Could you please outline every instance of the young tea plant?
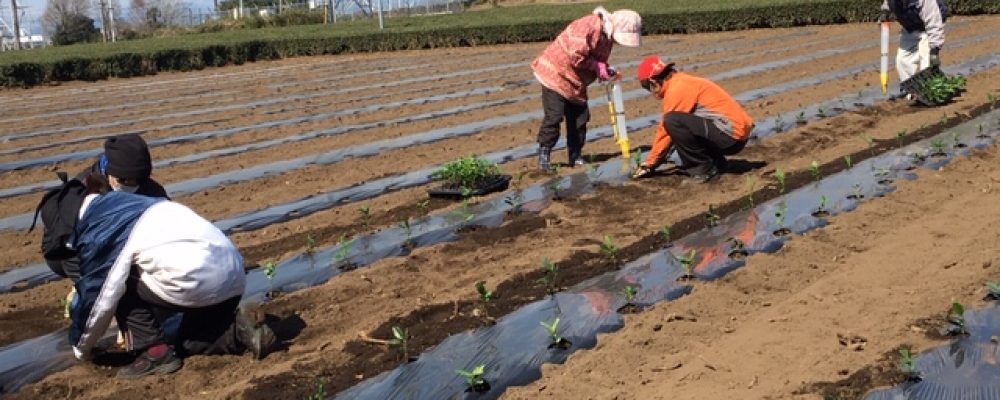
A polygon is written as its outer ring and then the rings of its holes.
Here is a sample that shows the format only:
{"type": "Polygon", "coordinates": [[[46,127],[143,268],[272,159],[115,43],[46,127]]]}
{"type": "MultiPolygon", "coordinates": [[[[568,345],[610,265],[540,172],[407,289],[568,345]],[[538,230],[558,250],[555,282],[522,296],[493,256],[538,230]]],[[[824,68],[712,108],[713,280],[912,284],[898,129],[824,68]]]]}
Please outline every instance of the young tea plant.
{"type": "Polygon", "coordinates": [[[409,337],[408,332],[406,329],[399,326],[392,326],[392,332],[393,338],[387,342],[391,345],[395,346],[401,350],[403,357],[404,362],[409,361],[408,350],[408,343],[409,337]]]}
{"type": "Polygon", "coordinates": [[[551,348],[567,349],[571,343],[559,335],[559,328],[560,318],[556,317],[551,323],[547,323],[544,321],[540,321],[540,325],[547,331],[550,337],[551,341],[548,347],[551,348]]]}
{"type": "Polygon", "coordinates": [[[825,195],[821,195],[818,206],[812,214],[815,217],[824,217],[830,215],[826,207],[827,203],[827,199],[825,195]]]}
{"type": "Polygon", "coordinates": [[[625,300],[627,305],[633,304],[634,300],[638,293],[638,289],[634,286],[628,285],[630,286],[625,286],[622,290],[622,295],[625,300]]]}
{"type": "Polygon", "coordinates": [[[899,131],[896,135],[897,147],[902,147],[903,141],[903,140],[907,134],[907,131],[904,129],[899,131]]]}
{"type": "Polygon", "coordinates": [[[517,215],[521,213],[523,206],[523,197],[522,192],[518,191],[509,195],[504,198],[504,203],[511,207],[510,213],[517,215]]]}
{"type": "Polygon", "coordinates": [[[845,155],[844,158],[845,164],[847,169],[848,169],[852,168],[853,164],[852,159],[850,155],[845,155]]]}
{"type": "Polygon", "coordinates": [[[455,372],[466,379],[468,391],[479,392],[485,392],[489,390],[489,386],[483,378],[485,371],[485,365],[481,364],[469,371],[459,369],[455,372]]]}
{"type": "Polygon", "coordinates": [[[778,113],[775,118],[775,125],[774,130],[777,134],[778,133],[782,132],[784,129],[784,122],[781,114],[779,113],[778,113]]]}
{"type": "Polygon", "coordinates": [[[558,292],[557,280],[558,276],[558,271],[559,269],[557,264],[553,263],[546,257],[542,260],[542,264],[541,268],[543,275],[539,280],[541,282],[546,286],[546,294],[552,295],[558,292]]]}
{"type": "Polygon", "coordinates": [[[671,228],[669,225],[665,225],[660,229],[661,236],[665,243],[670,243],[671,241],[671,228]]]}
{"type": "Polygon", "coordinates": [[[342,262],[346,260],[353,244],[353,239],[349,239],[347,235],[345,234],[340,237],[338,244],[338,250],[335,255],[335,262],[342,262]]]}
{"type": "Polygon", "coordinates": [[[413,244],[412,235],[412,228],[410,222],[409,217],[406,217],[400,221],[398,225],[404,232],[405,238],[404,246],[410,246],[413,244]]]}
{"type": "Polygon", "coordinates": [[[785,172],[782,167],[778,167],[774,172],[774,176],[777,180],[779,185],[779,192],[784,194],[785,190],[785,183],[786,177],[785,172]]]}
{"type": "Polygon", "coordinates": [[[989,281],[985,283],[988,290],[987,299],[994,300],[1000,300],[1000,283],[998,283],[993,281],[989,281]]]}
{"type": "Polygon", "coordinates": [[[745,258],[748,254],[745,248],[745,242],[741,239],[737,237],[731,237],[726,240],[730,243],[730,249],[727,255],[731,258],[737,259],[741,259],[745,258]]]}
{"type": "Polygon", "coordinates": [[[817,110],[817,115],[821,118],[825,118],[826,116],[826,111],[824,107],[820,106],[817,110]]]}
{"type": "Polygon", "coordinates": [[[819,166],[818,161],[814,160],[810,163],[809,169],[810,173],[814,179],[814,180],[819,181],[821,178],[819,166]]]}
{"type": "Polygon", "coordinates": [[[369,229],[371,217],[371,211],[370,206],[363,206],[358,209],[358,211],[361,217],[362,223],[365,230],[369,229]]]}
{"type": "Polygon", "coordinates": [[[781,203],[777,208],[775,212],[776,224],[779,228],[773,232],[777,236],[782,236],[786,235],[790,232],[788,228],[785,227],[785,223],[784,219],[786,215],[787,211],[787,206],[785,203],[781,203]]]}
{"type": "Polygon", "coordinates": [[[306,254],[310,255],[310,256],[314,254],[317,242],[311,233],[307,234],[306,241],[306,254]]]}
{"type": "Polygon", "coordinates": [[[715,227],[718,223],[721,218],[716,212],[713,204],[709,204],[708,209],[704,215],[709,227],[715,227]]]}
{"type": "Polygon", "coordinates": [[[852,193],[847,196],[849,199],[853,199],[856,200],[864,198],[863,190],[861,184],[854,184],[853,187],[852,193]]]}
{"type": "Polygon", "coordinates": [[[268,261],[264,267],[264,271],[265,275],[270,282],[276,276],[278,264],[274,261],[268,261]]]}
{"type": "Polygon", "coordinates": [[[487,289],[485,285],[485,281],[481,280],[476,282],[475,287],[480,300],[483,303],[487,303],[494,299],[494,293],[488,289],[487,289]]]}
{"type": "Polygon", "coordinates": [[[963,335],[967,333],[965,320],[964,317],[964,307],[961,303],[956,301],[952,305],[947,316],[948,327],[946,329],[949,334],[954,335],[963,335]]]}
{"type": "Polygon", "coordinates": [[[689,280],[694,278],[693,271],[693,267],[695,258],[697,254],[696,250],[692,249],[689,253],[683,256],[678,257],[678,260],[681,264],[685,274],[680,278],[683,280],[689,280]]]}
{"type": "Polygon", "coordinates": [[[755,205],[754,196],[753,198],[756,181],[756,178],[750,174],[746,178],[746,184],[748,192],[746,199],[747,205],[746,203],[747,209],[752,209],[755,205]]]}
{"type": "Polygon", "coordinates": [[[475,188],[482,184],[489,178],[493,176],[499,175],[499,169],[497,165],[487,160],[472,155],[447,163],[440,169],[431,174],[431,179],[443,181],[445,185],[453,189],[462,188],[475,188]]]}
{"type": "Polygon", "coordinates": [[[600,252],[607,257],[613,262],[617,259],[617,256],[620,249],[613,239],[609,234],[604,234],[602,242],[600,246],[600,252]]]}
{"type": "Polygon", "coordinates": [[[807,121],[805,115],[805,111],[803,110],[798,113],[796,117],[796,123],[800,125],[804,125],[807,121]]]}
{"type": "Polygon", "coordinates": [[[902,374],[910,381],[920,381],[920,374],[916,367],[915,358],[910,348],[904,347],[899,349],[900,358],[899,369],[902,374]]]}
{"type": "Polygon", "coordinates": [[[938,156],[938,157],[946,155],[945,149],[946,145],[944,138],[935,138],[930,142],[931,152],[931,156],[938,156]]]}
{"type": "Polygon", "coordinates": [[[310,400],[326,400],[328,396],[326,392],[324,383],[318,378],[316,378],[316,390],[305,399],[310,400]]]}
{"type": "Polygon", "coordinates": [[[419,211],[421,216],[425,216],[428,215],[430,207],[430,199],[427,199],[420,201],[417,203],[417,207],[419,211]]]}

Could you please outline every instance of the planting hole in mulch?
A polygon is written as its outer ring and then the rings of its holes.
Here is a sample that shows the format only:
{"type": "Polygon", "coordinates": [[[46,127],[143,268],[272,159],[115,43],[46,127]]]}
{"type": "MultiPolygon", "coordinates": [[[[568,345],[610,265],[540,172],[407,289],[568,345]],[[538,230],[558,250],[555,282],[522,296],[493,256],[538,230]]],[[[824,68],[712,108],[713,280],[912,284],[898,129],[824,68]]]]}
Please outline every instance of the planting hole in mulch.
{"type": "Polygon", "coordinates": [[[738,249],[730,251],[728,255],[730,259],[737,260],[745,260],[748,256],[749,255],[748,251],[747,251],[743,249],[738,249]]]}
{"type": "Polygon", "coordinates": [[[894,181],[893,179],[885,178],[884,178],[877,181],[877,184],[884,186],[886,186],[890,185],[895,182],[894,181]]]}
{"type": "Polygon", "coordinates": [[[791,232],[792,231],[788,228],[783,227],[773,231],[774,236],[781,237],[788,236],[791,232]]]}
{"type": "Polygon", "coordinates": [[[864,198],[864,195],[862,194],[853,193],[846,196],[847,199],[855,200],[859,200],[864,198]]]}
{"type": "Polygon", "coordinates": [[[692,274],[687,274],[683,275],[676,280],[679,282],[687,282],[696,280],[696,277],[692,274]]]}
{"type": "Polygon", "coordinates": [[[572,342],[561,337],[558,341],[550,343],[547,348],[549,349],[553,349],[566,350],[572,347],[572,342]]]}
{"type": "MultiPolygon", "coordinates": [[[[617,312],[621,314],[636,314],[642,312],[643,308],[639,306],[632,303],[628,303],[618,309],[617,308],[617,312]]],[[[692,277],[689,279],[693,279],[693,275],[692,277]]]]}
{"type": "Polygon", "coordinates": [[[489,391],[491,387],[489,383],[485,381],[469,386],[466,390],[466,392],[485,393],[489,391]]]}
{"type": "Polygon", "coordinates": [[[345,272],[352,271],[359,268],[360,266],[359,264],[355,263],[347,263],[340,265],[337,267],[340,271],[345,272]]]}
{"type": "Polygon", "coordinates": [[[811,213],[812,216],[818,218],[824,218],[830,216],[830,213],[825,209],[817,209],[811,213]]]}

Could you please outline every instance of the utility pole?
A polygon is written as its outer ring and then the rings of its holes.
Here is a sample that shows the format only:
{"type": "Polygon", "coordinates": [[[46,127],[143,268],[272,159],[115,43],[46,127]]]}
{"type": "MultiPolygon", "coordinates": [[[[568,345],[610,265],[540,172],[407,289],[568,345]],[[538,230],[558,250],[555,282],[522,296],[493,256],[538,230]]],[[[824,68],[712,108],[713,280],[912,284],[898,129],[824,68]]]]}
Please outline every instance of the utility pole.
{"type": "MultiPolygon", "coordinates": [[[[383,11],[382,0],[378,0],[378,9],[379,25],[379,29],[382,30],[384,29],[383,15],[383,11]]],[[[15,23],[16,25],[16,21],[15,19],[15,23]]]]}
{"type": "Polygon", "coordinates": [[[112,43],[116,42],[116,32],[114,14],[113,10],[114,11],[113,7],[109,7],[108,10],[109,17],[110,33],[110,38],[112,43]]]}
{"type": "Polygon", "coordinates": [[[15,44],[17,51],[22,49],[20,33],[19,18],[17,9],[18,9],[16,0],[11,0],[12,5],[13,25],[15,44]]]}
{"type": "Polygon", "coordinates": [[[109,28],[107,20],[107,4],[105,0],[100,0],[99,2],[101,23],[102,39],[103,42],[107,42],[110,36],[108,27],[109,28]]]}

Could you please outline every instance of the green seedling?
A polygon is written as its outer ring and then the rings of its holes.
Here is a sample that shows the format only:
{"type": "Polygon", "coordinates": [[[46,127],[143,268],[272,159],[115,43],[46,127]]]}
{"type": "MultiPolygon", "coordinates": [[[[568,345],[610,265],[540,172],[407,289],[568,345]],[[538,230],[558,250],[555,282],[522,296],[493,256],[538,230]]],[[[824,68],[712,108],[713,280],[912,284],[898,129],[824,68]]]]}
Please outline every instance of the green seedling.
{"type": "Polygon", "coordinates": [[[786,177],[785,172],[782,167],[778,167],[774,172],[774,176],[777,180],[779,185],[779,192],[784,194],[785,190],[785,183],[786,177]]]}
{"type": "Polygon", "coordinates": [[[844,158],[845,164],[847,169],[848,169],[852,168],[853,164],[852,160],[851,155],[845,155],[844,158]]]}
{"type": "Polygon", "coordinates": [[[899,131],[896,135],[897,147],[902,147],[903,140],[907,134],[907,131],[904,129],[899,131]]]}
{"type": "Polygon", "coordinates": [[[959,134],[957,132],[953,132],[951,135],[953,146],[957,146],[960,145],[961,142],[959,134]]]}
{"type": "Polygon", "coordinates": [[[481,280],[476,282],[475,287],[480,299],[482,303],[487,303],[495,298],[494,293],[485,287],[485,281],[481,280]]]}
{"type": "Polygon", "coordinates": [[[587,161],[588,159],[588,164],[596,164],[597,159],[595,155],[596,154],[591,153],[586,155],[587,161]]]}
{"type": "Polygon", "coordinates": [[[448,186],[454,188],[471,188],[476,187],[481,184],[489,178],[500,173],[499,169],[496,164],[473,155],[444,164],[442,168],[432,173],[431,179],[443,181],[448,186]]]}
{"type": "Polygon", "coordinates": [[[976,137],[979,138],[987,138],[988,136],[984,134],[984,130],[983,125],[981,122],[979,125],[978,123],[978,132],[976,137]]]}
{"type": "Polygon", "coordinates": [[[390,345],[396,346],[400,349],[403,354],[403,361],[409,360],[408,353],[408,343],[409,337],[408,332],[406,329],[399,326],[392,326],[392,332],[393,338],[389,342],[390,345]]]}
{"type": "Polygon", "coordinates": [[[485,372],[485,365],[480,364],[470,371],[462,370],[456,370],[457,374],[465,378],[467,382],[468,389],[474,391],[481,391],[486,382],[482,377],[485,372]]]}
{"type": "Polygon", "coordinates": [[[857,99],[862,99],[863,97],[863,90],[859,90],[857,94],[857,99]]]}
{"type": "Polygon", "coordinates": [[[828,212],[826,208],[827,203],[827,199],[825,195],[821,195],[818,206],[812,214],[815,217],[823,217],[828,215],[828,212]]]}
{"type": "Polygon", "coordinates": [[[349,239],[347,235],[345,234],[340,237],[338,244],[338,251],[336,252],[335,259],[336,262],[342,262],[346,260],[353,244],[353,239],[349,239]]]}
{"type": "Polygon", "coordinates": [[[825,118],[826,116],[826,111],[824,107],[820,106],[817,110],[817,115],[821,118],[825,118]]]}
{"type": "Polygon", "coordinates": [[[471,210],[471,196],[468,195],[471,189],[467,188],[463,188],[463,196],[462,205],[458,212],[462,218],[464,223],[466,223],[474,219],[475,215],[471,210]]]}
{"type": "Polygon", "coordinates": [[[730,245],[729,256],[731,257],[739,255],[744,256],[748,255],[745,249],[745,242],[741,239],[737,237],[731,237],[726,240],[730,245]]]}
{"type": "Polygon", "coordinates": [[[852,193],[849,197],[853,199],[860,199],[864,197],[862,190],[862,186],[859,184],[854,184],[852,193]]]}
{"type": "Polygon", "coordinates": [[[600,177],[602,173],[598,169],[597,165],[592,163],[588,163],[585,168],[586,173],[590,180],[596,180],[600,177]]]}
{"type": "Polygon", "coordinates": [[[755,205],[754,195],[756,180],[755,176],[749,175],[746,178],[746,184],[748,192],[746,199],[747,205],[747,209],[752,209],[755,205]]]}
{"type": "Polygon", "coordinates": [[[270,282],[276,276],[278,264],[274,261],[270,261],[265,264],[264,269],[265,275],[270,282]]]}
{"type": "Polygon", "coordinates": [[[918,165],[922,163],[926,160],[926,155],[922,153],[917,152],[911,154],[911,164],[916,165],[918,165]]]}
{"type": "Polygon", "coordinates": [[[369,227],[371,216],[371,210],[369,206],[364,206],[357,209],[360,215],[362,220],[363,227],[367,230],[369,227]]]}
{"type": "Polygon", "coordinates": [[[425,216],[428,215],[430,206],[430,199],[426,199],[417,203],[417,207],[419,211],[421,216],[425,216]]]}
{"type": "Polygon", "coordinates": [[[775,214],[776,222],[779,228],[784,228],[784,219],[786,215],[787,211],[787,206],[785,203],[781,203],[776,209],[775,214]]]}
{"type": "Polygon", "coordinates": [[[945,146],[946,146],[944,138],[936,138],[931,141],[930,145],[931,149],[931,156],[941,156],[945,155],[945,146]]]}
{"type": "Polygon", "coordinates": [[[678,261],[680,262],[685,272],[681,279],[689,279],[694,277],[693,272],[693,266],[695,258],[697,254],[696,250],[693,249],[686,255],[678,257],[678,261]]]}
{"type": "Polygon", "coordinates": [[[519,189],[522,183],[523,179],[527,173],[526,171],[520,171],[515,175],[514,180],[514,189],[519,189]]]}
{"type": "Polygon", "coordinates": [[[804,125],[807,121],[805,115],[805,111],[801,111],[797,114],[796,119],[796,123],[800,125],[804,125]]]}
{"type": "Polygon", "coordinates": [[[310,255],[314,253],[316,245],[317,244],[315,238],[311,235],[313,234],[307,234],[306,241],[306,253],[310,255]]]}
{"type": "Polygon", "coordinates": [[[600,246],[600,252],[611,260],[615,262],[619,249],[618,245],[614,242],[613,238],[608,234],[604,234],[602,242],[600,246]]]}
{"type": "Polygon", "coordinates": [[[669,243],[671,240],[671,228],[669,225],[665,225],[661,228],[660,232],[664,241],[664,242],[669,243]]]}
{"type": "Polygon", "coordinates": [[[633,304],[633,302],[638,293],[638,289],[634,286],[628,285],[630,286],[625,286],[622,290],[622,294],[627,304],[633,304]]]}
{"type": "MultiPolygon", "coordinates": [[[[553,193],[553,199],[560,199],[559,191],[563,183],[563,179],[560,177],[554,177],[547,185],[548,189],[553,193]]],[[[558,174],[558,167],[554,167],[552,168],[557,171],[554,173],[558,174]]]]}
{"type": "Polygon", "coordinates": [[[810,165],[809,168],[810,174],[813,176],[814,180],[819,181],[821,177],[820,174],[819,165],[817,161],[813,160],[810,165]]]}
{"type": "Polygon", "coordinates": [[[548,258],[543,258],[541,269],[544,276],[538,280],[545,284],[547,293],[551,295],[558,291],[557,282],[559,268],[557,264],[551,262],[548,258]]]}
{"type": "Polygon", "coordinates": [[[947,317],[947,322],[950,324],[947,330],[950,334],[957,335],[967,334],[964,313],[964,307],[961,303],[956,301],[952,305],[947,317]]]}
{"type": "Polygon", "coordinates": [[[991,281],[987,281],[985,285],[986,285],[988,292],[987,297],[993,300],[1000,300],[1000,283],[995,282],[991,281]]]}
{"type": "Polygon", "coordinates": [[[316,378],[316,390],[311,394],[307,398],[307,400],[326,400],[328,396],[326,392],[324,383],[318,378],[316,378]]]}
{"type": "Polygon", "coordinates": [[[408,244],[412,243],[412,228],[410,223],[409,216],[400,221],[398,225],[403,231],[405,235],[405,243],[408,244]]]}
{"type": "Polygon", "coordinates": [[[916,367],[915,358],[910,348],[904,347],[899,349],[900,359],[899,368],[900,372],[906,376],[908,380],[919,380],[919,373],[916,367]]]}
{"type": "Polygon", "coordinates": [[[997,102],[997,96],[991,93],[988,93],[987,96],[988,103],[991,105],[991,110],[993,110],[994,109],[997,102]]]}
{"type": "Polygon", "coordinates": [[[522,193],[519,191],[504,197],[504,203],[511,207],[511,212],[515,214],[520,214],[522,210],[523,204],[523,198],[522,193]]]}
{"type": "Polygon", "coordinates": [[[947,113],[943,113],[939,121],[939,124],[942,126],[946,125],[948,121],[947,113]]]}
{"type": "Polygon", "coordinates": [[[633,160],[634,168],[637,169],[641,167],[642,165],[642,151],[640,150],[633,155],[633,160]]]}
{"type": "Polygon", "coordinates": [[[540,321],[540,325],[543,326],[550,336],[551,342],[549,347],[558,347],[563,348],[568,347],[568,342],[558,334],[558,327],[561,319],[557,316],[551,323],[547,323],[544,321],[540,321]]]}
{"type": "Polygon", "coordinates": [[[713,204],[709,204],[708,209],[704,215],[709,227],[713,227],[717,225],[720,219],[720,217],[716,212],[713,204]]]}
{"type": "Polygon", "coordinates": [[[780,113],[776,115],[775,122],[775,126],[774,128],[775,132],[779,133],[783,131],[784,127],[784,122],[781,114],[780,113]]]}

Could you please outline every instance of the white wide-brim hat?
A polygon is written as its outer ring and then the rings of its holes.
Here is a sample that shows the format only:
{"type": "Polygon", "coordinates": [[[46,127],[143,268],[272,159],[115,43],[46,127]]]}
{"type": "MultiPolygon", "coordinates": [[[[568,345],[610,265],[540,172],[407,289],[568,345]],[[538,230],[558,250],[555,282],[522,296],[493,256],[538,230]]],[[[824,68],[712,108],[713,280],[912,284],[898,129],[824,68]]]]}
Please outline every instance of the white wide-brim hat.
{"type": "Polygon", "coordinates": [[[632,10],[622,9],[611,14],[611,19],[613,27],[612,38],[618,44],[628,47],[639,47],[641,44],[641,38],[642,24],[640,15],[632,10]]]}

